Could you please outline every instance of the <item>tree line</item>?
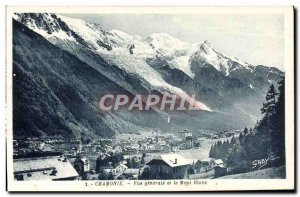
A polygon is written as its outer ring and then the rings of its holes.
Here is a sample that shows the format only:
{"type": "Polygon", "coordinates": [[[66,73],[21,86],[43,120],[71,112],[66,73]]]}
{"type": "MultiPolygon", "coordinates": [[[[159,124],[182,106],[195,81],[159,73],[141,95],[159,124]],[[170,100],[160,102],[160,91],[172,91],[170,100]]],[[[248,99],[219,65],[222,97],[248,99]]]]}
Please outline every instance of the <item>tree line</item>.
{"type": "Polygon", "coordinates": [[[253,129],[245,128],[243,132],[240,133],[238,137],[233,136],[232,139],[223,142],[219,141],[212,146],[209,153],[209,157],[223,160],[227,165],[228,169],[233,173],[247,172],[253,170],[253,166],[252,162],[256,160],[268,159],[268,165],[265,166],[273,167],[285,165],[285,88],[284,86],[285,80],[284,75],[278,83],[278,91],[273,84],[270,86],[265,98],[261,111],[263,115],[262,119],[257,122],[253,129]]]}

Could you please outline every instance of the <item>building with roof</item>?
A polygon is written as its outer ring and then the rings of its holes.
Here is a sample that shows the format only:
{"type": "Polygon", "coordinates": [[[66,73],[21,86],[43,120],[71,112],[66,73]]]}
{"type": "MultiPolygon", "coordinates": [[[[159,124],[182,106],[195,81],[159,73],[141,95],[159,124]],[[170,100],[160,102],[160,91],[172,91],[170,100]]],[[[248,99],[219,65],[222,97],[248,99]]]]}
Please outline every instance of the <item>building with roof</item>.
{"type": "Polygon", "coordinates": [[[193,168],[195,173],[200,173],[201,172],[201,168],[202,164],[201,160],[197,159],[193,159],[189,160],[191,164],[192,168],[193,168]]]}
{"type": "Polygon", "coordinates": [[[59,151],[68,151],[72,152],[81,153],[82,149],[82,144],[80,140],[76,141],[59,141],[51,143],[51,147],[52,146],[54,150],[59,151]]]}
{"type": "Polygon", "coordinates": [[[182,144],[181,145],[181,149],[189,149],[193,147],[194,143],[194,137],[192,132],[186,129],[182,130],[184,131],[179,131],[179,136],[181,140],[182,144]]]}
{"type": "Polygon", "coordinates": [[[117,174],[122,173],[127,169],[128,169],[128,167],[122,163],[121,163],[115,167],[115,171],[117,174]]]}
{"type": "Polygon", "coordinates": [[[216,159],[212,161],[212,166],[214,170],[214,177],[216,177],[225,176],[227,172],[227,168],[226,168],[225,164],[222,159],[216,159]]]}
{"type": "Polygon", "coordinates": [[[212,169],[213,167],[212,168],[213,159],[211,158],[205,158],[201,159],[201,167],[200,172],[206,172],[212,169]]]}
{"type": "Polygon", "coordinates": [[[212,165],[211,163],[212,167],[221,166],[225,166],[223,160],[221,159],[216,159],[212,160],[212,165]]]}
{"type": "Polygon", "coordinates": [[[190,165],[190,161],[186,160],[185,158],[178,154],[166,154],[164,155],[160,155],[159,157],[151,159],[147,164],[150,168],[150,177],[153,179],[183,179],[187,174],[187,170],[190,165]]]}
{"type": "Polygon", "coordinates": [[[188,131],[190,130],[184,129],[183,131],[179,131],[179,137],[184,140],[186,137],[191,137],[192,136],[192,132],[188,131]]]}
{"type": "Polygon", "coordinates": [[[90,163],[88,158],[84,156],[76,156],[78,157],[69,158],[70,163],[71,163],[79,174],[84,174],[85,172],[89,172],[90,170],[90,163]]]}
{"type": "Polygon", "coordinates": [[[215,166],[214,169],[214,176],[215,178],[219,177],[224,176],[227,174],[227,168],[223,165],[219,165],[221,166],[215,166]]]}
{"type": "Polygon", "coordinates": [[[138,179],[138,175],[140,174],[140,169],[130,168],[128,168],[124,170],[123,174],[126,178],[131,179],[138,179]]]}
{"type": "Polygon", "coordinates": [[[186,144],[186,148],[192,148],[193,146],[194,140],[193,136],[186,136],[185,140],[186,144]]]}
{"type": "Polygon", "coordinates": [[[80,175],[78,174],[70,162],[66,158],[59,156],[52,156],[50,157],[43,157],[29,158],[15,159],[13,160],[14,176],[15,180],[23,181],[44,180],[73,180],[80,175]]]}

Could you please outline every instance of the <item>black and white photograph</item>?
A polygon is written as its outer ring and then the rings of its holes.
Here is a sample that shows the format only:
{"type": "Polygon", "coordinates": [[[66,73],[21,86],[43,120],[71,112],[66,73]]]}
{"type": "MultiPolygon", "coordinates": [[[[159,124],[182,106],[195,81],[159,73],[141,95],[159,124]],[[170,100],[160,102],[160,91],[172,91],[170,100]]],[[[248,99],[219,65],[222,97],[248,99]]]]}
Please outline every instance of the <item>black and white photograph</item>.
{"type": "Polygon", "coordinates": [[[7,128],[7,166],[9,190],[34,191],[164,191],[193,191],[294,189],[294,89],[293,6],[287,7],[147,7],[102,7],[96,8],[48,7],[7,7],[7,48],[7,98],[9,113],[7,128]]]}

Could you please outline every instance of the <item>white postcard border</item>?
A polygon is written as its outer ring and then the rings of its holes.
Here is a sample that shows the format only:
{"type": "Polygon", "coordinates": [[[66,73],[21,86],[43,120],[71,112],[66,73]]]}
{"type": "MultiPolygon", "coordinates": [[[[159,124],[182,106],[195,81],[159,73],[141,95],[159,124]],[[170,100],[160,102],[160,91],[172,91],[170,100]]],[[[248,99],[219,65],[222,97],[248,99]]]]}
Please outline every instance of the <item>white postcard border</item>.
{"type": "MultiPolygon", "coordinates": [[[[260,7],[255,6],[247,7],[233,7],[223,6],[213,7],[207,6],[203,7],[175,6],[164,7],[154,6],[144,7],[146,6],[136,6],[130,7],[116,6],[110,7],[106,6],[100,7],[92,7],[94,6],[82,7],[63,6],[57,7],[54,6],[30,7],[7,6],[6,11],[6,74],[6,132],[7,162],[7,177],[8,191],[97,191],[101,192],[106,191],[111,191],[113,192],[122,191],[216,191],[249,190],[281,190],[294,189],[294,166],[295,157],[294,138],[295,134],[294,99],[294,24],[294,12],[292,6],[260,7]],[[134,180],[123,180],[121,186],[113,186],[109,184],[117,181],[20,181],[14,181],[13,172],[13,146],[12,141],[13,137],[12,128],[12,58],[12,16],[14,12],[43,12],[66,13],[85,13],[118,14],[215,14],[284,14],[284,51],[286,94],[286,110],[285,108],[286,120],[286,179],[245,179],[209,180],[203,179],[196,183],[191,179],[192,184],[180,185],[181,181],[190,181],[190,180],[165,180],[165,185],[151,185],[145,186],[146,181],[137,180],[143,185],[134,185],[134,180]],[[109,186],[99,186],[100,182],[107,184],[109,186]]],[[[160,180],[153,180],[150,182],[161,182],[160,180]]]]}

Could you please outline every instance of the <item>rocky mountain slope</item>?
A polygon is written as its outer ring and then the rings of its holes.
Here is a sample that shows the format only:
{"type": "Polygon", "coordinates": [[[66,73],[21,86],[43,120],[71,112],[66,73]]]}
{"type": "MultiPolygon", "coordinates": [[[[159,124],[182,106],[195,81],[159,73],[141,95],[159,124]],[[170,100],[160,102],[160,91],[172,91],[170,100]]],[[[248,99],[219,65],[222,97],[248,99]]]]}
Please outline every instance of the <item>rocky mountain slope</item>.
{"type": "Polygon", "coordinates": [[[73,136],[83,132],[92,135],[113,135],[120,132],[139,132],[143,130],[162,130],[168,132],[187,128],[196,132],[204,130],[233,129],[252,125],[257,119],[260,113],[259,109],[268,86],[272,83],[278,81],[283,72],[275,68],[263,66],[255,66],[238,59],[227,55],[217,50],[208,41],[192,44],[183,42],[167,34],[162,33],[154,34],[144,37],[130,35],[117,30],[105,31],[99,25],[59,15],[46,13],[38,14],[25,13],[15,14],[14,31],[14,73],[18,76],[14,78],[14,108],[14,121],[19,122],[14,129],[25,135],[54,135],[73,136]],[[123,111],[104,113],[99,110],[97,105],[102,95],[113,92],[133,95],[155,93],[160,94],[167,92],[181,97],[195,94],[201,110],[187,113],[150,111],[146,112],[133,112],[123,111]],[[24,110],[33,115],[25,117],[24,110]],[[167,117],[171,116],[171,123],[166,123],[167,117]],[[29,117],[37,120],[33,124],[29,117]],[[19,76],[23,80],[17,80],[19,76]]]}

